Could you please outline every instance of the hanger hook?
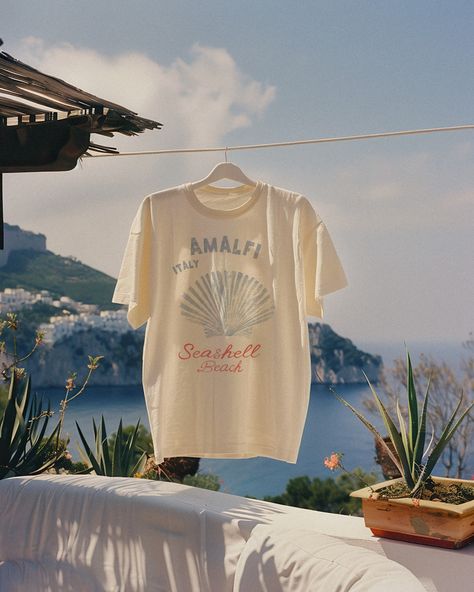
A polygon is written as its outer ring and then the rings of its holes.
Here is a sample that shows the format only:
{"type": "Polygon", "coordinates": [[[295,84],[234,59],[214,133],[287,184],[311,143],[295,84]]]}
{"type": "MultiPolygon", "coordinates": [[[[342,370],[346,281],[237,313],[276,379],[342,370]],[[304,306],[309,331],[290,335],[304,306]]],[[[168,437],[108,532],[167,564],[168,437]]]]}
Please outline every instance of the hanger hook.
{"type": "Polygon", "coordinates": [[[228,160],[227,153],[228,149],[227,145],[225,148],[225,161],[227,164],[228,160]]]}

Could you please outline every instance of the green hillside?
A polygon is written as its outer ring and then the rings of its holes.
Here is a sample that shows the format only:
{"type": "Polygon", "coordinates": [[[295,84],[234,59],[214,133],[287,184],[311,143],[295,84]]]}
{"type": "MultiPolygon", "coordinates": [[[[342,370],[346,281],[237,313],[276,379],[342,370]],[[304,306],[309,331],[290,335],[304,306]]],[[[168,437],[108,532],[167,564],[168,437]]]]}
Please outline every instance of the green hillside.
{"type": "Polygon", "coordinates": [[[31,291],[48,290],[54,297],[69,296],[75,300],[88,304],[96,304],[105,309],[112,309],[118,306],[110,303],[115,285],[115,279],[78,261],[57,255],[49,251],[19,250],[11,252],[6,266],[0,268],[0,289],[21,287],[31,291]]]}

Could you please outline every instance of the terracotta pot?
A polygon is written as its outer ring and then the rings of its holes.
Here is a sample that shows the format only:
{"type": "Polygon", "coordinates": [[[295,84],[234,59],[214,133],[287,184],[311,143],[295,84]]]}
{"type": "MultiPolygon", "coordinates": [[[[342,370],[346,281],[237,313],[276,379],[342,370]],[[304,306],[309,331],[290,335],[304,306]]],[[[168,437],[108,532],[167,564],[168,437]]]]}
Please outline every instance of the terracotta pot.
{"type": "MultiPolygon", "coordinates": [[[[375,536],[455,549],[462,547],[474,541],[474,500],[457,505],[443,502],[421,500],[415,505],[413,498],[385,499],[371,499],[372,491],[370,487],[351,492],[351,496],[361,498],[365,524],[375,536]]],[[[438,477],[433,477],[434,482],[464,483],[468,485],[473,485],[473,481],[438,477]]],[[[372,486],[373,490],[377,491],[389,485],[400,481],[400,479],[394,479],[372,486]]]]}

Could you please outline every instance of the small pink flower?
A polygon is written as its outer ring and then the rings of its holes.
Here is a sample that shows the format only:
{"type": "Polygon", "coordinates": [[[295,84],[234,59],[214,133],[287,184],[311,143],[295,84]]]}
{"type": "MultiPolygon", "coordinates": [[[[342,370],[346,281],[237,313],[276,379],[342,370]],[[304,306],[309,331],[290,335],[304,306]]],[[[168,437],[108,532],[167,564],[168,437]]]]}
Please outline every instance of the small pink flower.
{"type": "Polygon", "coordinates": [[[413,505],[417,507],[421,506],[420,505],[420,500],[417,498],[412,498],[413,505]]]}
{"type": "Polygon", "coordinates": [[[337,470],[335,469],[341,468],[341,460],[342,454],[340,453],[335,453],[333,452],[330,456],[331,457],[325,457],[324,462],[325,467],[332,471],[337,470]]]}

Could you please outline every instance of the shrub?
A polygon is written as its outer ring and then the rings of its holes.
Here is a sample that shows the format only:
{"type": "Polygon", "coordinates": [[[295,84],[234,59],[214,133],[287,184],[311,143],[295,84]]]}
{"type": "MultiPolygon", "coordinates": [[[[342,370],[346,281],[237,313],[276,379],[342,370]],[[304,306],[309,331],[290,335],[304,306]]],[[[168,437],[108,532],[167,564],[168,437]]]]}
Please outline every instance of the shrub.
{"type": "Polygon", "coordinates": [[[276,496],[266,496],[263,500],[285,505],[333,513],[362,516],[360,500],[350,497],[349,494],[360,486],[361,481],[371,484],[377,483],[377,476],[373,473],[365,473],[359,468],[351,472],[339,475],[336,479],[330,478],[311,478],[307,476],[301,476],[289,480],[285,492],[276,496]]]}

